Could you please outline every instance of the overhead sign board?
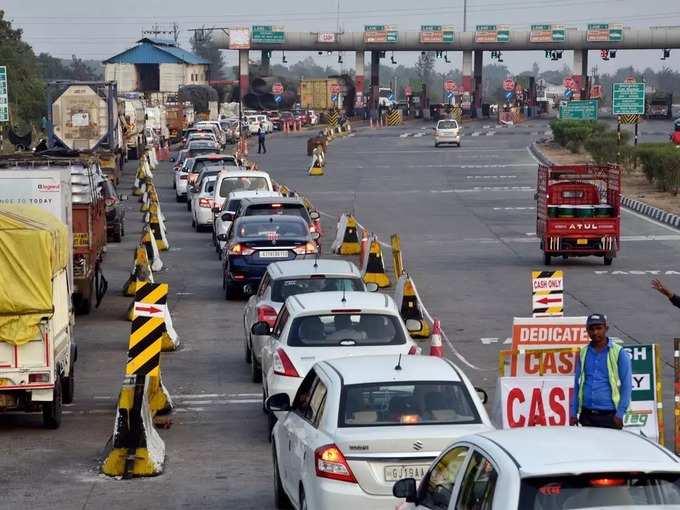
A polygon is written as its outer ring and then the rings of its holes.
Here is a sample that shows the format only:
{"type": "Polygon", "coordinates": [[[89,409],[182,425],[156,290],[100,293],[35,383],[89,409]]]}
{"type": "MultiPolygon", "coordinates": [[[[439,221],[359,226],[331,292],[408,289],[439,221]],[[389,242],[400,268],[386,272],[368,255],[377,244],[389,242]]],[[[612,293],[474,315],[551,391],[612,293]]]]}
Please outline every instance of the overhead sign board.
{"type": "Polygon", "coordinates": [[[580,120],[598,120],[598,110],[599,104],[597,99],[592,99],[590,100],[574,100],[560,106],[559,115],[559,119],[580,120]]]}
{"type": "Polygon", "coordinates": [[[250,28],[246,27],[238,27],[236,28],[231,28],[228,30],[229,36],[229,49],[250,49],[250,28]]]}
{"type": "Polygon", "coordinates": [[[333,32],[319,32],[317,36],[317,42],[322,43],[335,43],[336,41],[336,34],[333,32]]]}
{"type": "Polygon", "coordinates": [[[645,112],[645,83],[613,83],[613,115],[643,115],[645,112]]]}
{"type": "Polygon", "coordinates": [[[8,86],[7,71],[6,66],[0,66],[0,122],[9,122],[9,111],[8,90],[8,86]]]}
{"type": "Polygon", "coordinates": [[[398,42],[398,32],[394,25],[365,25],[364,30],[364,43],[394,43],[398,42]]]}
{"type": "Polygon", "coordinates": [[[566,33],[563,25],[531,25],[529,41],[531,43],[539,43],[562,42],[566,40],[566,33]]]}
{"type": "Polygon", "coordinates": [[[420,31],[420,43],[454,43],[454,32],[455,30],[453,26],[431,25],[422,25],[420,31]]]}
{"type": "Polygon", "coordinates": [[[619,42],[623,41],[623,25],[594,23],[592,24],[588,24],[586,39],[589,42],[619,42]]]}
{"type": "Polygon", "coordinates": [[[563,271],[534,271],[532,274],[532,311],[533,317],[562,316],[564,309],[563,293],[564,289],[564,282],[563,271]]]}
{"type": "Polygon", "coordinates": [[[499,43],[508,42],[510,39],[510,29],[508,25],[477,25],[476,27],[474,39],[476,43],[499,43]]]}
{"type": "Polygon", "coordinates": [[[254,25],[252,28],[252,43],[262,43],[269,44],[274,43],[279,44],[285,42],[285,30],[283,26],[276,26],[254,25]]]}

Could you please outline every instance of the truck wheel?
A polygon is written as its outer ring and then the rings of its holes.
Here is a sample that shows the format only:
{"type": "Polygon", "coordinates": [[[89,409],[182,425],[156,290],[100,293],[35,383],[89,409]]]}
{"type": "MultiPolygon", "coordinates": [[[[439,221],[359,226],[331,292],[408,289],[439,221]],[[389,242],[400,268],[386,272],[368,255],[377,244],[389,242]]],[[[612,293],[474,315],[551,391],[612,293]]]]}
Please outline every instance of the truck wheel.
{"type": "Polygon", "coordinates": [[[77,298],[76,307],[76,314],[81,315],[87,315],[91,312],[92,308],[92,304],[94,296],[94,280],[90,282],[89,291],[86,297],[81,293],[77,298]]]}
{"type": "Polygon", "coordinates": [[[608,266],[612,265],[613,259],[613,257],[609,255],[605,255],[604,258],[604,265],[608,266]]]}
{"type": "Polygon", "coordinates": [[[115,225],[113,230],[112,241],[118,243],[122,242],[122,224],[117,224],[119,225],[115,225]]]}
{"type": "Polygon", "coordinates": [[[548,253],[544,253],[544,265],[550,266],[551,264],[551,255],[548,253]]]}
{"type": "Polygon", "coordinates": [[[138,153],[137,148],[131,148],[133,149],[128,149],[128,160],[137,160],[138,158],[138,153]]]}
{"type": "Polygon", "coordinates": [[[62,419],[62,385],[60,380],[57,380],[54,387],[53,396],[53,401],[42,403],[43,427],[50,429],[57,429],[61,425],[62,419]]]}
{"type": "Polygon", "coordinates": [[[236,286],[228,280],[226,280],[225,283],[225,300],[233,300],[237,299],[238,295],[238,290],[236,286]]]}
{"type": "Polygon", "coordinates": [[[72,403],[74,399],[75,379],[74,380],[75,366],[75,360],[73,356],[71,356],[70,367],[68,376],[63,378],[62,381],[63,403],[68,404],[72,403]]]}

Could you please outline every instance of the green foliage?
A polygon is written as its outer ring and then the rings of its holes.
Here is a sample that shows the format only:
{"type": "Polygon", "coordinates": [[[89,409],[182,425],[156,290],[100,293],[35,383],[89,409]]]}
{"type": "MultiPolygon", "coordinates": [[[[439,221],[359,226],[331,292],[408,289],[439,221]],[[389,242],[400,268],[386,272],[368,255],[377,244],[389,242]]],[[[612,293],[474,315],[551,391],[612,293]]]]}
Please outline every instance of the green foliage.
{"type": "Polygon", "coordinates": [[[103,68],[100,66],[96,69],[89,63],[73,55],[71,60],[66,64],[64,60],[53,57],[46,53],[40,53],[36,60],[39,73],[42,79],[47,81],[54,80],[103,81],[103,68]]]}
{"type": "Polygon", "coordinates": [[[579,152],[587,141],[594,136],[599,136],[605,133],[608,129],[605,123],[597,121],[589,121],[571,120],[553,119],[550,124],[555,141],[561,146],[566,147],[573,152],[579,152]]]}
{"type": "Polygon", "coordinates": [[[662,191],[671,192],[674,196],[680,192],[680,150],[674,144],[650,143],[638,145],[635,151],[636,156],[642,164],[643,172],[650,183],[654,183],[662,191]]]}
{"type": "Polygon", "coordinates": [[[591,135],[584,143],[584,147],[590,154],[595,162],[599,164],[613,163],[617,161],[621,162],[630,158],[630,149],[627,145],[631,134],[625,131],[620,132],[621,138],[619,145],[617,132],[608,130],[591,135]]]}
{"type": "Polygon", "coordinates": [[[191,40],[192,51],[197,55],[204,58],[209,61],[210,79],[217,80],[225,79],[224,61],[221,50],[216,47],[206,38],[198,37],[198,32],[196,32],[196,36],[191,40]]]}

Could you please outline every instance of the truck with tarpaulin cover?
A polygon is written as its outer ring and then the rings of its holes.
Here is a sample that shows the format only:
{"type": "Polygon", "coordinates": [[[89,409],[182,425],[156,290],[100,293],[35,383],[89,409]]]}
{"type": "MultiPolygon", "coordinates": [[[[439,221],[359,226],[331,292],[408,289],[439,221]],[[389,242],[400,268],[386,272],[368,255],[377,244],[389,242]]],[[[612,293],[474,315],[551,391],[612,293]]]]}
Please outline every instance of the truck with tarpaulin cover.
{"type": "Polygon", "coordinates": [[[57,428],[61,425],[63,403],[72,403],[74,396],[74,366],[77,356],[76,345],[73,336],[73,322],[68,273],[69,257],[69,236],[67,227],[55,216],[35,206],[25,205],[0,205],[0,411],[29,411],[42,410],[43,425],[48,428],[57,428]]]}
{"type": "Polygon", "coordinates": [[[610,265],[620,249],[621,168],[613,164],[601,165],[587,164],[585,165],[540,165],[538,171],[537,191],[535,197],[537,201],[537,223],[536,230],[544,256],[544,265],[550,265],[552,257],[597,256],[603,257],[605,265],[610,265]]]}
{"type": "Polygon", "coordinates": [[[33,204],[55,215],[69,228],[72,249],[73,301],[77,313],[86,314],[90,312],[94,303],[100,303],[108,285],[102,274],[102,265],[107,236],[106,227],[106,203],[101,188],[104,179],[97,157],[84,158],[72,153],[65,153],[58,157],[30,154],[11,155],[0,157],[0,205],[33,204]]]}

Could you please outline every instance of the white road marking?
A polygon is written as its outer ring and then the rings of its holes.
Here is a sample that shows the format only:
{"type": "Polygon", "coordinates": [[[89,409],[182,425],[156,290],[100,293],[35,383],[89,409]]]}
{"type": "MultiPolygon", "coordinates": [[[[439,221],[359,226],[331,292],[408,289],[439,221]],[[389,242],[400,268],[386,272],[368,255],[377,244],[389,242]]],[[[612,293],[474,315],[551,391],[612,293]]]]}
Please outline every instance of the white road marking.
{"type": "Polygon", "coordinates": [[[476,180],[483,179],[515,179],[519,176],[513,175],[468,175],[467,174],[466,179],[472,179],[476,180]]]}
{"type": "Polygon", "coordinates": [[[490,129],[491,127],[491,125],[483,125],[483,129],[490,129]]]}
{"type": "Polygon", "coordinates": [[[481,132],[477,131],[476,131],[471,134],[472,137],[476,137],[480,136],[481,132]]]}
{"type": "Polygon", "coordinates": [[[412,136],[415,138],[423,137],[426,134],[424,133],[416,133],[412,136]]]}
{"type": "Polygon", "coordinates": [[[526,207],[494,207],[493,210],[495,211],[499,210],[506,211],[525,211],[525,210],[529,211],[533,211],[537,208],[528,206],[526,207]]]}
{"type": "Polygon", "coordinates": [[[493,343],[497,343],[499,340],[499,338],[495,337],[491,337],[493,338],[480,338],[480,340],[484,345],[488,345],[493,343]]]}
{"type": "MultiPolygon", "coordinates": [[[[429,154],[438,153],[432,149],[421,150],[417,149],[407,150],[391,150],[381,151],[377,150],[367,151],[350,151],[354,155],[365,155],[388,154],[392,155],[397,154],[429,154]]],[[[473,153],[479,153],[483,152],[484,154],[492,152],[508,153],[517,152],[526,152],[527,148],[490,149],[485,147],[481,147],[477,148],[456,148],[455,153],[464,153],[468,152],[473,153]]],[[[445,155],[452,153],[447,151],[439,151],[440,154],[445,155]]]]}
{"type": "Polygon", "coordinates": [[[490,131],[486,133],[486,136],[494,136],[496,132],[494,131],[490,131]]]}
{"type": "Polygon", "coordinates": [[[680,276],[680,272],[673,270],[607,270],[595,270],[593,274],[600,275],[620,275],[643,276],[652,275],[675,276],[680,276]]]}
{"type": "Polygon", "coordinates": [[[410,136],[410,133],[404,133],[400,135],[400,138],[405,138],[410,136]]]}
{"type": "Polygon", "coordinates": [[[409,165],[408,168],[461,168],[465,169],[488,168],[498,168],[521,167],[533,167],[534,165],[530,163],[494,164],[460,164],[450,163],[448,164],[438,164],[416,165],[409,165]]]}

